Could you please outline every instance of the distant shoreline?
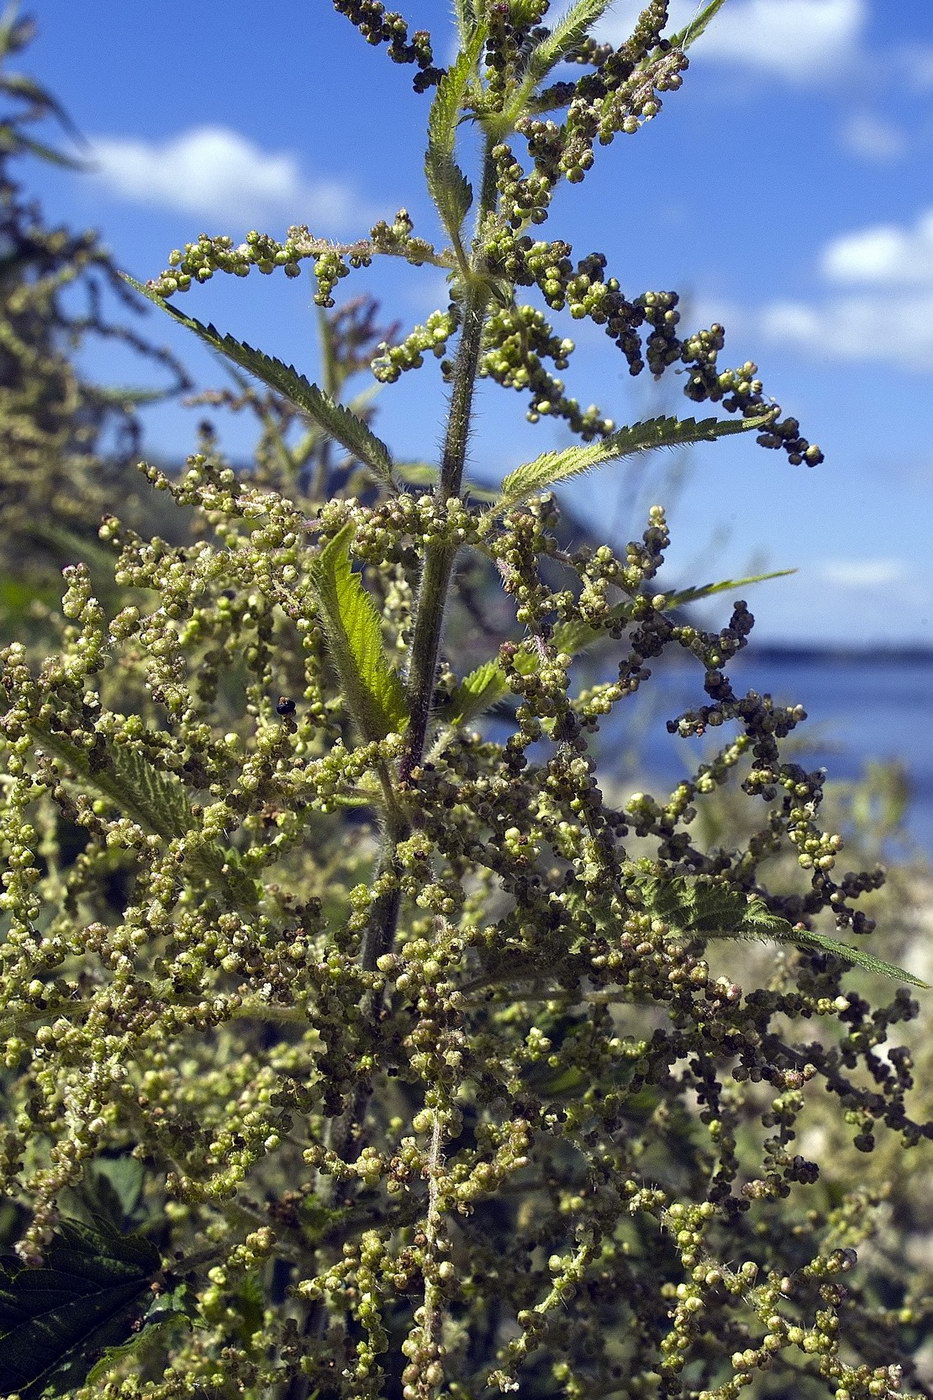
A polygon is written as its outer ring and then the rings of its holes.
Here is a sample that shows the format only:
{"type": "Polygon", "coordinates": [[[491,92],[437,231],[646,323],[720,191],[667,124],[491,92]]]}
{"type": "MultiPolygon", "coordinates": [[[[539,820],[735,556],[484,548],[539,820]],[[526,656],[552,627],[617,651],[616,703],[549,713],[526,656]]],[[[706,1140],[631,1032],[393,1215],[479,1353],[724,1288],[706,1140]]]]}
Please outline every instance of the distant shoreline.
{"type": "Polygon", "coordinates": [[[848,646],[843,644],[771,643],[756,642],[753,635],[747,648],[735,658],[736,662],[755,660],[780,664],[869,664],[874,666],[899,665],[911,665],[926,666],[933,665],[933,646],[921,645],[868,645],[848,646]]]}

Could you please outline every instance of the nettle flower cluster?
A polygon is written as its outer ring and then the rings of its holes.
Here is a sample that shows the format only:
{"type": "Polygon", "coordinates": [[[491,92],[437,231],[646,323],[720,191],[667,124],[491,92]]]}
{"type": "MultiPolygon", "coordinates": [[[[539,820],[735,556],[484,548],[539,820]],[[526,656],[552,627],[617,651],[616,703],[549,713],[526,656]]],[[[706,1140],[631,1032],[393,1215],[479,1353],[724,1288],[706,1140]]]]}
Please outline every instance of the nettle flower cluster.
{"type": "MultiPolygon", "coordinates": [[[[693,1397],[930,1395],[916,1352],[930,1331],[930,1291],[900,1273],[898,1224],[882,1217],[891,1146],[918,1147],[933,1131],[915,1102],[911,1050],[891,1040],[919,1011],[904,989],[877,1006],[847,984],[851,964],[916,983],[860,946],[875,925],[861,905],[884,877],[840,869],[841,838],[821,825],[823,774],[806,771],[784,748],[805,712],[732,687],[728,672],[753,623],[742,600],[718,632],[694,625],[686,605],[732,583],[665,592],[656,581],[670,539],[660,506],[626,547],[563,547],[551,487],[605,461],[748,430],[802,462],[820,455],[763,395],[754,365],[719,372],[720,326],[680,340],[673,293],[625,299],[596,254],[574,264],[567,244],[531,241],[558,178],[580,181],[598,145],[654,116],[719,0],[684,32],[666,38],[667,5],[648,4],[629,42],[613,50],[587,37],[606,4],[581,2],[549,30],[543,0],[456,4],[462,52],[445,74],[434,69],[430,43],[377,4],[335,4],[369,40],[419,68],[418,90],[433,88],[426,170],[448,244],[414,242],[406,216],[346,252],[292,229],[285,242],[199,238],[147,293],[313,424],[297,449],[270,408],[258,476],[234,473],[208,441],[179,475],[145,469],[187,523],[169,538],[146,538],[109,514],[99,535],[113,555],[114,600],[102,601],[84,564],[67,569],[59,647],[38,666],[18,643],[2,650],[3,1093],[0,1182],[16,1256],[0,1264],[0,1375],[7,1393],[119,1400],[243,1396],[258,1400],[471,1400],[479,1395],[693,1397]],[[451,271],[451,305],[374,360],[374,374],[389,382],[432,351],[449,386],[449,419],[432,489],[419,488],[361,412],[284,364],[176,310],[165,298],[219,271],[290,270],[312,257],[323,302],[343,272],[384,252],[451,271]],[[668,727],[722,740],[671,794],[619,796],[597,760],[596,736],[650,680],[655,659],[680,650],[696,662],[698,703],[668,727]],[[569,399],[543,363],[564,369],[573,348],[516,289],[604,326],[634,371],[688,365],[687,397],[723,405],[733,418],[615,424],[569,399]],[[558,415],[583,443],[540,453],[482,498],[463,480],[475,385],[483,375],[530,393],[533,416],[558,415]],[[511,607],[511,623],[472,670],[459,667],[456,563],[479,558],[511,607]],[[458,118],[476,122],[487,138],[472,232],[464,227],[474,196],[454,157],[458,118]],[[729,784],[742,791],[747,821],[735,842],[705,843],[697,833],[729,784]],[[721,961],[720,939],[767,941],[767,956],[721,961]],[[582,686],[574,658],[599,645],[608,670],[582,686]],[[574,82],[546,83],[563,60],[588,70],[574,82]],[[852,1165],[877,1145],[884,1167],[876,1178],[852,1165]],[[339,488],[365,472],[366,490],[339,488]]],[[[341,340],[355,369],[362,337],[341,340]]]]}

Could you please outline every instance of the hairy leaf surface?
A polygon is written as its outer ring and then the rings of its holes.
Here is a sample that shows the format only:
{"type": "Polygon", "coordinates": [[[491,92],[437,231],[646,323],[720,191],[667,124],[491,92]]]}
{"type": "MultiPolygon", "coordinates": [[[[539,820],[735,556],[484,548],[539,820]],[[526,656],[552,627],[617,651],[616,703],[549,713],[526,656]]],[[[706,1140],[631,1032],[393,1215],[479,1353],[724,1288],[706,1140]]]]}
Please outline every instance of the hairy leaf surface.
{"type": "Polygon", "coordinates": [[[608,9],[613,0],[577,0],[558,21],[551,32],[538,44],[529,57],[526,69],[527,78],[533,83],[541,81],[564,57],[581,43],[592,26],[608,9]]]}
{"type": "MultiPolygon", "coordinates": [[[[32,736],[40,748],[62,760],[81,782],[111,800],[121,812],[147,831],[169,841],[188,835],[197,825],[184,787],[175,775],[158,768],[133,746],[110,743],[104,752],[101,763],[92,763],[86,750],[58,732],[32,725],[32,736]]],[[[223,888],[231,905],[255,906],[257,896],[256,885],[240,867],[236,853],[207,843],[189,861],[190,872],[223,888]]]]}
{"type": "Polygon", "coordinates": [[[213,349],[264,383],[317,423],[328,435],[343,446],[386,484],[392,484],[392,458],[387,445],[375,435],[366,423],[291,366],[227,335],[223,335],[213,326],[186,315],[149,288],[126,275],[126,280],[138,291],[196,334],[213,349]]]}
{"type": "Polygon", "coordinates": [[[347,524],[323,549],[313,568],[313,574],[331,654],[348,706],[366,741],[381,739],[404,728],[408,718],[402,682],[385,656],[377,609],[359,574],[352,570],[349,549],[352,525],[347,524]]]}
{"type": "Polygon", "coordinates": [[[516,469],[504,479],[495,513],[512,507],[528,496],[600,466],[607,462],[659,448],[675,448],[759,429],[771,421],[771,413],[744,420],[681,420],[671,417],[661,417],[628,426],[595,443],[547,452],[516,469]]]}
{"type": "Polygon", "coordinates": [[[425,171],[429,189],[445,227],[456,246],[460,241],[460,228],[472,202],[472,189],[454,157],[457,122],[467,87],[485,38],[485,26],[477,26],[468,43],[439,84],[432,105],[428,127],[428,146],[425,158],[425,171]]]}
{"type": "Polygon", "coordinates": [[[636,884],[649,909],[685,935],[706,938],[788,942],[826,952],[874,973],[926,988],[928,984],[912,974],[861,949],[789,922],[769,909],[763,900],[719,882],[697,877],[667,877],[636,880],[636,884]]]}

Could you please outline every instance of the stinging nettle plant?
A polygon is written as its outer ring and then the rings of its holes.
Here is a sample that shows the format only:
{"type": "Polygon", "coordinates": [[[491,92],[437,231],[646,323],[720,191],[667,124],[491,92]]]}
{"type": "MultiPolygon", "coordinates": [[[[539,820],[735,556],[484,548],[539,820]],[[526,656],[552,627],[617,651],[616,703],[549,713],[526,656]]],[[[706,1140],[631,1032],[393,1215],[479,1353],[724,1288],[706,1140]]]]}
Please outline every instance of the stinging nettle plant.
{"type": "Polygon", "coordinates": [[[748,432],[798,465],[822,458],[764,392],[754,364],[721,369],[722,326],[680,334],[676,293],[625,294],[602,256],[537,236],[557,185],[583,181],[599,150],[655,117],[721,0],[673,34],[665,0],[652,0],[618,49],[590,36],[609,0],[581,0],[549,25],[546,0],[456,0],[458,56],[442,70],[427,36],[371,0],[333,0],[365,39],[416,70],[413,86],[429,106],[425,176],[443,230],[436,244],[416,235],[405,211],[351,245],[334,245],[297,226],[285,237],[197,238],[140,291],[221,353],[264,429],[254,474],[234,473],[208,439],[177,477],[145,468],[187,522],[183,544],[144,538],[110,514],[99,529],[116,567],[105,607],[83,563],[67,568],[58,647],[43,660],[19,642],[3,650],[3,1130],[0,1159],[7,1254],[0,1283],[0,1380],[7,1395],[355,1400],[599,1397],[878,1396],[933,1393],[913,1358],[930,1331],[930,1299],[881,1239],[885,1182],[854,1170],[855,1153],[919,1145],[933,1127],[908,1110],[912,1057],[888,1037],[919,1010],[904,990],[875,1007],[845,983],[854,970],[919,982],[864,949],[874,921],[857,905],[882,883],[881,872],[837,873],[841,839],[820,827],[822,778],[784,755],[803,710],[734,691],[726,673],[753,625],[744,601],[718,633],[690,623],[689,603],[758,579],[655,592],[669,534],[660,506],[625,550],[561,547],[551,487],[637,453],[748,432]],[[450,301],[400,341],[376,346],[371,307],[325,316],[323,384],[179,310],[176,295],[217,274],[313,270],[321,309],[344,276],[384,255],[446,272],[450,301]],[[684,737],[722,731],[723,744],[668,796],[615,798],[595,759],[595,734],[650,677],[651,660],[678,648],[696,659],[699,703],[668,726],[684,737]],[[633,373],[681,368],[686,397],[726,415],[617,425],[564,390],[574,344],[554,327],[562,312],[602,327],[633,373]],[[575,442],[519,466],[490,496],[465,480],[475,389],[482,378],[522,392],[532,421],[558,419],[575,442]],[[343,404],[345,380],[364,358],[382,385],[437,360],[448,414],[438,463],[399,461],[374,430],[369,393],[343,404]],[[486,565],[514,610],[510,631],[465,673],[451,662],[468,559],[486,565]],[[735,845],[704,849],[690,828],[730,782],[746,795],[749,825],[735,845]],[[580,691],[572,660],[601,643],[613,677],[580,691]],[[764,943],[734,956],[727,975],[715,966],[721,939],[764,943]],[[500,741],[475,727],[496,706],[500,741]],[[468,180],[460,151],[476,146],[479,166],[468,180]]]}

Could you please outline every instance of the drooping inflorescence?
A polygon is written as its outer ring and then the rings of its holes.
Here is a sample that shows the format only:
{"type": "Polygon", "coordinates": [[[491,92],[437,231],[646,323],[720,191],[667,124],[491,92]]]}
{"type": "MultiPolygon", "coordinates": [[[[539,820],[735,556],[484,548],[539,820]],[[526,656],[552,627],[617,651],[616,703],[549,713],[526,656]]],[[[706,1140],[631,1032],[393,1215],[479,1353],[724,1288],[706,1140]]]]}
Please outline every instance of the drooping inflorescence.
{"type": "Polygon", "coordinates": [[[59,1393],[80,1400],[460,1400],[515,1393],[542,1400],[618,1395],[694,1400],[930,1395],[924,1348],[933,1316],[927,1266],[902,1263],[925,1224],[930,1050],[913,1031],[920,1005],[904,990],[870,1003],[880,976],[925,985],[875,954],[886,920],[882,869],[848,869],[825,780],[794,746],[805,709],[736,685],[733,664],[753,635],[743,579],[675,589],[662,582],[670,537],[664,508],[652,506],[636,538],[611,545],[566,525],[551,490],[600,464],[620,472],[637,453],[749,431],[799,464],[821,456],[765,395],[754,363],[721,371],[722,327],[681,335],[676,292],[624,295],[604,255],[533,237],[559,179],[579,183],[599,148],[651,118],[686,70],[686,48],[719,6],[669,38],[667,4],[649,3],[619,48],[594,40],[595,0],[550,23],[546,0],[457,0],[460,53],[441,74],[428,37],[376,3],[334,6],[432,91],[426,171],[444,238],[417,239],[407,212],[340,247],[292,227],[284,240],[201,236],[146,291],[231,363],[236,388],[199,394],[198,411],[255,412],[262,436],[250,471],[226,462],[212,419],[182,469],[144,465],[161,526],[147,532],[109,501],[91,554],[70,562],[43,648],[10,639],[0,652],[2,1080],[0,1374],[9,1394],[59,1393]],[[178,310],[176,295],[219,273],[299,272],[311,263],[321,310],[322,383],[178,310]],[[683,368],[687,399],[720,406],[732,417],[618,423],[564,390],[574,345],[552,317],[599,325],[633,374],[683,368]],[[526,394],[532,419],[558,418],[571,435],[484,490],[464,477],[476,385],[484,377],[526,394]],[[683,780],[655,795],[614,766],[638,701],[670,658],[692,668],[694,700],[664,721],[685,755],[683,780]],[[386,386],[436,358],[449,412],[437,461],[405,462],[378,436],[371,391],[347,388],[364,367],[386,386]],[[400,340],[362,300],[326,315],[338,282],[386,254],[449,273],[445,304],[400,340]],[[485,152],[473,190],[456,162],[461,122],[477,125],[485,152]],[[693,605],[721,591],[732,599],[725,626],[703,626],[693,605]]]}

